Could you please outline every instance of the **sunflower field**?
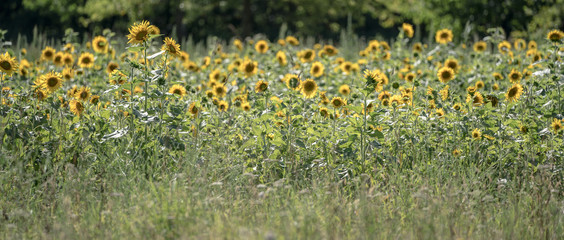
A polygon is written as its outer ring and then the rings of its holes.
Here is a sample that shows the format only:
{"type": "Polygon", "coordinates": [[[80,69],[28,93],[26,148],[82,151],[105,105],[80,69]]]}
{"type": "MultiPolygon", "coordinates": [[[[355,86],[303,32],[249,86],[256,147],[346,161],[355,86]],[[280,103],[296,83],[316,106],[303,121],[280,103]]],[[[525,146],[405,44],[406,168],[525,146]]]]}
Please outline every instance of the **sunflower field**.
{"type": "Polygon", "coordinates": [[[509,38],[499,29],[489,29],[489,35],[475,42],[456,35],[448,28],[438,30],[429,41],[415,42],[413,26],[404,22],[397,37],[390,40],[352,38],[338,45],[289,35],[272,42],[262,36],[225,42],[211,37],[204,46],[162,35],[159,28],[144,20],[130,25],[128,36],[118,36],[109,30],[82,43],[70,32],[55,41],[41,40],[17,45],[0,38],[0,239],[153,238],[198,238],[289,239],[457,238],[560,239],[564,237],[564,194],[563,190],[564,140],[564,32],[557,30],[548,31],[542,39],[509,38]]]}

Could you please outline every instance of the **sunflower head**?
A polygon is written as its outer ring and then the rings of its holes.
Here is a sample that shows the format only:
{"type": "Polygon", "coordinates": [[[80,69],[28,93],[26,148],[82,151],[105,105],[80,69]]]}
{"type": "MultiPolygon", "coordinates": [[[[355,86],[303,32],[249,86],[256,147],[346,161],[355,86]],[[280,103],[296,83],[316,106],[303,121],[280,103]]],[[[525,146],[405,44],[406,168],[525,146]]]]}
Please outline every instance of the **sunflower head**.
{"type": "Polygon", "coordinates": [[[438,43],[442,44],[446,44],[453,41],[453,35],[451,30],[449,29],[442,29],[438,31],[437,30],[435,37],[435,41],[438,43]]]}
{"type": "Polygon", "coordinates": [[[337,109],[343,107],[345,104],[346,106],[346,101],[339,97],[333,97],[331,101],[332,106],[337,109]]]}
{"type": "Polygon", "coordinates": [[[39,59],[47,61],[52,61],[55,55],[56,51],[52,47],[46,46],[42,51],[41,58],[39,59]]]}
{"type": "Polygon", "coordinates": [[[293,74],[286,74],[286,75],[283,80],[286,84],[289,89],[295,90],[299,90],[301,86],[301,80],[297,75],[293,74]]]}
{"type": "Polygon", "coordinates": [[[481,130],[480,130],[477,128],[475,128],[471,133],[473,139],[476,140],[480,140],[482,135],[481,130]]]}
{"type": "Polygon", "coordinates": [[[109,62],[106,68],[106,72],[109,74],[111,74],[111,73],[119,68],[119,65],[117,63],[113,62],[109,62]]]}
{"type": "Polygon", "coordinates": [[[90,99],[90,103],[95,105],[99,103],[100,97],[99,95],[92,95],[90,99]]]}
{"type": "Polygon", "coordinates": [[[312,76],[317,77],[319,77],[323,75],[324,73],[324,67],[322,63],[320,62],[316,62],[312,64],[310,72],[312,76]]]}
{"type": "Polygon", "coordinates": [[[475,85],[476,89],[479,89],[484,88],[485,85],[483,81],[479,80],[481,81],[477,81],[475,85]]]}
{"type": "Polygon", "coordinates": [[[255,45],[255,50],[260,53],[262,53],[262,54],[267,52],[269,48],[268,43],[264,40],[259,40],[255,45]]]}
{"type": "Polygon", "coordinates": [[[250,77],[254,75],[258,72],[258,63],[255,61],[254,61],[247,59],[241,64],[240,69],[239,71],[243,73],[246,77],[250,77]]]}
{"type": "Polygon", "coordinates": [[[498,49],[500,53],[505,54],[510,52],[512,47],[510,43],[507,41],[503,41],[498,44],[498,49]]]}
{"type": "Polygon", "coordinates": [[[287,65],[287,61],[286,54],[282,51],[278,51],[276,55],[276,59],[278,63],[282,66],[283,66],[287,65]]]}
{"type": "Polygon", "coordinates": [[[338,48],[337,50],[334,46],[330,45],[325,45],[322,50],[323,54],[323,55],[332,56],[336,56],[334,55],[338,54],[338,48]]]}
{"type": "Polygon", "coordinates": [[[100,53],[107,53],[109,48],[107,39],[103,36],[96,36],[92,41],[92,47],[95,52],[100,53]]]}
{"type": "Polygon", "coordinates": [[[349,95],[351,90],[350,89],[349,85],[345,84],[343,86],[342,84],[339,88],[339,93],[340,93],[345,96],[349,95]]]}
{"type": "Polygon", "coordinates": [[[506,100],[512,102],[517,100],[521,95],[523,91],[523,88],[521,84],[517,83],[512,86],[512,87],[508,89],[508,92],[504,95],[506,96],[506,100]]]}
{"type": "Polygon", "coordinates": [[[76,100],[71,100],[69,104],[70,110],[72,113],[78,116],[81,116],[84,111],[84,106],[80,101],[76,100]]]}
{"type": "Polygon", "coordinates": [[[306,79],[306,80],[302,82],[301,87],[303,96],[306,98],[311,98],[316,95],[315,94],[317,90],[317,83],[312,79],[306,79]]]}
{"type": "Polygon", "coordinates": [[[408,23],[403,23],[402,26],[402,31],[404,32],[405,36],[409,37],[407,38],[412,38],[414,34],[413,25],[412,25],[408,23]]]}
{"type": "Polygon", "coordinates": [[[148,40],[150,32],[152,27],[148,21],[143,21],[139,23],[136,23],[132,26],[129,29],[129,35],[127,35],[128,41],[128,43],[133,44],[139,44],[143,43],[148,40]]]}
{"type": "Polygon", "coordinates": [[[564,32],[563,32],[559,30],[551,30],[547,35],[547,39],[553,43],[560,42],[560,41],[564,36],[564,32]]]}
{"type": "Polygon", "coordinates": [[[299,41],[293,36],[287,36],[285,39],[286,42],[291,45],[295,46],[299,45],[299,41]]]}
{"type": "Polygon", "coordinates": [[[483,41],[479,41],[475,43],[474,42],[473,49],[476,52],[480,52],[478,53],[484,52],[487,48],[487,43],[483,41]]]}
{"type": "Polygon", "coordinates": [[[460,67],[458,61],[455,59],[450,58],[452,59],[447,59],[444,64],[444,67],[447,67],[452,69],[455,73],[458,72],[458,71],[460,67]]]}
{"type": "Polygon", "coordinates": [[[256,93],[260,93],[266,91],[268,88],[268,82],[261,80],[260,80],[256,83],[255,87],[255,91],[256,93]]]}
{"type": "Polygon", "coordinates": [[[40,79],[43,88],[49,93],[51,93],[55,91],[61,87],[62,83],[62,78],[61,74],[53,71],[48,73],[41,76],[40,79]]]}
{"type": "Polygon", "coordinates": [[[94,55],[88,52],[85,52],[81,54],[78,61],[78,65],[82,68],[92,68],[94,65],[94,55]]]}
{"type": "Polygon", "coordinates": [[[197,116],[200,110],[196,102],[192,102],[189,107],[189,111],[193,116],[197,116]]]}
{"type": "Polygon", "coordinates": [[[186,89],[182,86],[178,84],[175,84],[169,89],[169,93],[172,94],[178,95],[178,96],[182,97],[186,95],[186,89]]]}
{"type": "Polygon", "coordinates": [[[563,129],[562,122],[561,120],[554,118],[551,124],[551,126],[554,132],[557,134],[563,129]]]}
{"type": "Polygon", "coordinates": [[[514,69],[512,69],[508,76],[509,80],[513,83],[517,83],[521,80],[522,76],[521,72],[518,71],[514,69]]]}
{"type": "Polygon", "coordinates": [[[165,51],[169,54],[173,56],[178,57],[181,55],[180,45],[176,43],[176,42],[174,39],[167,37],[164,39],[164,43],[162,47],[161,46],[161,50],[165,51]]]}
{"type": "Polygon", "coordinates": [[[227,93],[227,89],[224,84],[216,84],[213,88],[213,92],[215,96],[219,98],[223,98],[226,94],[227,93]]]}
{"type": "Polygon", "coordinates": [[[246,112],[250,111],[251,109],[251,107],[249,103],[247,102],[245,102],[241,104],[241,108],[246,112]]]}
{"type": "Polygon", "coordinates": [[[0,56],[0,72],[3,72],[10,76],[16,71],[17,71],[19,67],[17,62],[14,57],[11,57],[7,52],[2,55],[1,53],[0,56]]]}
{"type": "Polygon", "coordinates": [[[80,101],[86,101],[90,98],[91,94],[90,92],[90,88],[86,87],[82,87],[75,93],[74,98],[80,101]]]}
{"type": "Polygon", "coordinates": [[[299,52],[298,51],[298,56],[301,62],[310,62],[314,60],[315,56],[315,51],[311,49],[306,49],[299,52]]]}
{"type": "Polygon", "coordinates": [[[446,83],[451,80],[453,80],[455,76],[454,71],[454,70],[448,67],[443,67],[439,69],[437,74],[439,81],[443,82],[441,83],[446,83]]]}
{"type": "Polygon", "coordinates": [[[223,101],[219,101],[217,107],[218,105],[218,109],[221,113],[222,112],[228,111],[227,110],[229,106],[227,102],[222,100],[223,101]]]}

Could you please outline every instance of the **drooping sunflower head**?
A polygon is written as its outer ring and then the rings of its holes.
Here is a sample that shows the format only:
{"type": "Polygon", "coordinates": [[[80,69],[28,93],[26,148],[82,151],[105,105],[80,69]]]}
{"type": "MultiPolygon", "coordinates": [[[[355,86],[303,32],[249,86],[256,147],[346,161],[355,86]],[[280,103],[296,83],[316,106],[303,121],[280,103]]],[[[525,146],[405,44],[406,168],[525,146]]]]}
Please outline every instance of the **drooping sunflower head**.
{"type": "Polygon", "coordinates": [[[224,84],[216,84],[213,88],[214,95],[219,98],[223,98],[226,94],[227,93],[227,89],[224,84]]]}
{"type": "Polygon", "coordinates": [[[84,111],[84,106],[80,101],[76,100],[71,100],[69,104],[70,110],[72,113],[78,116],[81,116],[84,111]]]}
{"type": "Polygon", "coordinates": [[[311,67],[310,71],[311,75],[315,77],[319,77],[323,75],[324,73],[324,67],[322,63],[320,62],[314,62],[311,67]]]}
{"type": "Polygon", "coordinates": [[[497,72],[494,72],[492,75],[496,81],[497,79],[498,81],[503,79],[503,75],[497,72]]]}
{"type": "Polygon", "coordinates": [[[403,23],[402,25],[402,29],[406,37],[411,38],[412,38],[414,34],[413,25],[412,25],[408,23],[403,23]]]}
{"type": "Polygon", "coordinates": [[[521,80],[522,76],[521,72],[518,71],[514,69],[512,69],[508,76],[509,80],[513,83],[517,83],[521,80]]]}
{"type": "Polygon", "coordinates": [[[7,52],[3,54],[0,54],[0,72],[4,72],[5,73],[9,76],[11,76],[14,72],[18,70],[18,63],[15,59],[15,57],[11,57],[7,52]]]}
{"type": "Polygon", "coordinates": [[[317,90],[317,83],[312,79],[306,79],[306,80],[302,82],[301,87],[302,93],[305,98],[310,98],[314,97],[317,90]]]}
{"type": "Polygon", "coordinates": [[[477,128],[475,128],[471,133],[472,138],[475,140],[480,140],[482,135],[481,130],[480,130],[477,128]]]}
{"type": "Polygon", "coordinates": [[[342,107],[346,105],[346,101],[339,97],[333,97],[331,101],[332,106],[337,109],[342,107]]]}
{"type": "Polygon", "coordinates": [[[255,91],[256,93],[260,93],[266,91],[268,88],[268,82],[261,80],[260,80],[256,83],[255,87],[255,91]]]}
{"type": "Polygon", "coordinates": [[[286,42],[291,45],[295,46],[299,45],[299,41],[293,36],[287,36],[285,39],[286,42]]]}
{"type": "Polygon", "coordinates": [[[517,83],[512,86],[512,87],[508,89],[508,92],[504,95],[506,96],[506,100],[512,102],[517,100],[521,95],[523,91],[523,88],[521,84],[517,83]]]}
{"type": "Polygon", "coordinates": [[[449,29],[442,29],[438,31],[437,30],[435,37],[435,41],[438,43],[442,44],[446,44],[453,41],[453,35],[451,30],[449,29]]]}
{"type": "Polygon", "coordinates": [[[473,102],[471,103],[475,106],[480,106],[485,102],[483,102],[484,100],[483,95],[479,92],[475,92],[473,95],[469,94],[467,94],[466,102],[473,102]]]}
{"type": "Polygon", "coordinates": [[[192,102],[190,105],[188,111],[189,109],[190,114],[194,115],[192,116],[197,116],[200,110],[196,102],[192,102]]]}
{"type": "Polygon", "coordinates": [[[148,40],[151,29],[152,28],[149,22],[144,20],[144,21],[135,24],[129,28],[129,35],[127,35],[128,41],[128,43],[133,44],[141,44],[148,40]]]}
{"type": "Polygon", "coordinates": [[[487,48],[487,43],[484,41],[479,41],[475,43],[474,42],[473,49],[476,52],[480,52],[478,53],[484,52],[487,48]]]}
{"type": "Polygon", "coordinates": [[[169,37],[166,37],[164,40],[164,44],[162,45],[161,50],[165,51],[169,54],[176,57],[179,57],[181,53],[180,46],[181,45],[177,44],[175,40],[169,37]]]}
{"type": "Polygon", "coordinates": [[[269,47],[268,43],[264,40],[259,40],[255,45],[255,50],[260,53],[263,54],[267,52],[269,48],[269,47]]]}
{"type": "Polygon", "coordinates": [[[41,58],[39,59],[47,61],[52,61],[55,55],[56,51],[52,47],[46,46],[42,51],[41,58]]]}
{"type": "Polygon", "coordinates": [[[345,84],[343,86],[342,84],[339,88],[339,93],[340,93],[345,96],[348,96],[349,95],[351,90],[350,89],[349,85],[345,84]]]}
{"type": "Polygon", "coordinates": [[[113,62],[109,62],[106,68],[106,72],[109,74],[110,74],[115,70],[119,68],[119,65],[117,63],[113,62]]]}
{"type": "Polygon", "coordinates": [[[103,36],[96,36],[92,41],[92,47],[95,52],[100,53],[107,53],[108,51],[108,43],[107,39],[103,36]]]}
{"type": "Polygon", "coordinates": [[[100,97],[99,95],[92,95],[90,99],[90,103],[95,105],[99,103],[100,97]]]}
{"type": "Polygon", "coordinates": [[[88,52],[85,52],[80,55],[78,62],[79,67],[84,68],[92,68],[94,65],[94,55],[88,52]]]}
{"type": "Polygon", "coordinates": [[[454,70],[448,67],[443,67],[439,69],[437,74],[439,81],[443,83],[447,83],[449,81],[454,79],[455,77],[454,70]]]}
{"type": "Polygon", "coordinates": [[[564,32],[554,29],[556,30],[551,30],[547,35],[547,39],[553,43],[560,42],[560,41],[564,36],[564,32]]]}
{"type": "Polygon", "coordinates": [[[178,96],[182,97],[186,95],[186,89],[182,86],[178,84],[175,84],[169,89],[169,93],[172,94],[178,95],[178,96]]]}

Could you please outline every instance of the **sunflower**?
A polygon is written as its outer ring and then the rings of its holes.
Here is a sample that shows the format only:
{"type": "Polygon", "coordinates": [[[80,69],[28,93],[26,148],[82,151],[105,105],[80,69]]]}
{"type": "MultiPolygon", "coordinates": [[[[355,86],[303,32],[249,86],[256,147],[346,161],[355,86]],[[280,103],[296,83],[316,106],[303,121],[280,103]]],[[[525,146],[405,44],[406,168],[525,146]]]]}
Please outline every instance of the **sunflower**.
{"type": "Polygon", "coordinates": [[[301,91],[304,97],[307,98],[311,98],[316,95],[315,94],[317,90],[318,87],[316,82],[312,79],[307,79],[301,83],[301,91]]]}
{"type": "Polygon", "coordinates": [[[218,109],[221,113],[222,112],[228,111],[227,110],[229,106],[227,102],[222,100],[223,101],[219,101],[217,107],[218,105],[218,109]]]}
{"type": "Polygon", "coordinates": [[[246,102],[244,102],[243,104],[242,102],[241,108],[246,112],[250,111],[251,109],[250,103],[246,102]]]}
{"type": "Polygon", "coordinates": [[[494,72],[492,75],[496,81],[497,79],[498,81],[503,79],[503,75],[497,72],[494,72]]]}
{"type": "Polygon", "coordinates": [[[522,74],[518,71],[514,69],[512,69],[508,76],[509,80],[513,83],[517,83],[521,80],[522,76],[522,74]]]}
{"type": "Polygon", "coordinates": [[[485,51],[487,47],[487,43],[484,41],[479,41],[475,43],[474,42],[473,49],[475,52],[479,52],[480,53],[485,51]]]}
{"type": "Polygon", "coordinates": [[[299,41],[293,36],[287,36],[285,39],[286,42],[291,45],[295,46],[299,45],[299,41]]]}
{"type": "Polygon", "coordinates": [[[462,109],[462,105],[459,103],[455,103],[452,107],[454,110],[459,111],[462,109]]]}
{"type": "Polygon", "coordinates": [[[18,63],[15,59],[15,57],[11,57],[7,52],[2,55],[1,53],[0,56],[0,71],[5,73],[9,76],[10,76],[14,73],[13,72],[17,71],[18,67],[18,63]]]}
{"type": "Polygon", "coordinates": [[[63,56],[63,59],[62,60],[64,65],[69,66],[73,65],[74,61],[73,55],[71,53],[67,53],[65,52],[63,56]]]}
{"type": "Polygon", "coordinates": [[[197,116],[200,110],[196,103],[197,102],[192,102],[189,107],[188,111],[194,116],[197,116]]]}
{"type": "Polygon", "coordinates": [[[183,51],[180,51],[180,55],[179,56],[180,60],[184,63],[188,61],[190,57],[190,56],[187,52],[183,51]]]}
{"type": "Polygon", "coordinates": [[[443,118],[445,114],[444,110],[442,108],[438,108],[440,109],[437,109],[435,113],[438,118],[443,118]]]}
{"type": "Polygon", "coordinates": [[[75,94],[74,96],[76,100],[85,101],[86,101],[90,98],[91,94],[90,92],[90,88],[86,87],[81,87],[75,94]]]}
{"type": "Polygon", "coordinates": [[[511,51],[512,46],[511,45],[508,41],[503,41],[498,44],[498,49],[500,53],[505,54],[511,51]]]}
{"type": "Polygon", "coordinates": [[[343,86],[342,84],[339,88],[339,93],[340,93],[345,96],[349,95],[351,90],[350,89],[349,85],[345,84],[343,86]]]}
{"type": "Polygon", "coordinates": [[[254,47],[256,51],[262,54],[266,53],[268,51],[269,47],[268,43],[264,40],[258,40],[254,47]]]}
{"type": "Polygon", "coordinates": [[[53,61],[54,65],[58,67],[63,66],[64,62],[63,61],[64,53],[62,52],[57,52],[53,58],[53,61]]]}
{"type": "Polygon", "coordinates": [[[483,95],[479,92],[475,92],[473,95],[467,94],[466,102],[473,102],[471,103],[475,106],[479,106],[483,104],[483,99],[484,101],[483,95]]]}
{"type": "Polygon", "coordinates": [[[454,157],[457,157],[461,155],[461,151],[458,149],[454,149],[452,153],[454,157]]]}
{"type": "Polygon", "coordinates": [[[383,91],[378,94],[378,98],[381,102],[382,101],[386,99],[390,99],[391,97],[391,93],[387,91],[383,91]]]}
{"type": "Polygon", "coordinates": [[[551,30],[547,35],[547,39],[551,41],[552,42],[559,42],[564,36],[564,32],[563,32],[559,30],[551,30]]]}
{"type": "Polygon", "coordinates": [[[310,74],[314,77],[319,77],[323,75],[325,69],[322,63],[320,62],[314,62],[311,67],[310,72],[310,74]]]}
{"type": "Polygon", "coordinates": [[[413,51],[418,53],[422,52],[422,44],[420,43],[415,43],[412,47],[412,49],[413,51]]]}
{"type": "Polygon", "coordinates": [[[48,73],[41,76],[40,79],[43,88],[49,93],[55,92],[55,91],[61,87],[62,83],[62,78],[61,74],[57,72],[52,71],[48,73]]]}
{"type": "Polygon", "coordinates": [[[34,95],[39,101],[41,101],[45,100],[48,96],[49,95],[48,92],[47,92],[42,89],[36,89],[34,95]]]}
{"type": "Polygon", "coordinates": [[[493,107],[497,107],[498,103],[499,103],[499,99],[496,96],[492,95],[488,95],[486,96],[487,102],[491,103],[492,108],[493,107]]]}
{"type": "Polygon", "coordinates": [[[268,88],[268,82],[261,80],[260,80],[256,83],[255,88],[255,92],[258,93],[266,91],[268,88]]]}
{"type": "Polygon", "coordinates": [[[349,74],[352,70],[352,63],[348,61],[346,61],[341,64],[340,65],[340,70],[346,74],[349,74]]]}
{"type": "Polygon", "coordinates": [[[226,94],[227,93],[227,89],[224,84],[216,84],[213,88],[214,95],[219,98],[223,98],[226,94]]]}
{"type": "Polygon", "coordinates": [[[562,125],[562,121],[555,118],[554,118],[551,124],[551,126],[553,130],[556,134],[563,129],[562,125]]]}
{"type": "Polygon", "coordinates": [[[415,73],[409,73],[405,75],[404,79],[409,82],[413,82],[416,76],[415,73]]]}
{"type": "Polygon", "coordinates": [[[54,57],[56,50],[48,46],[44,49],[43,48],[42,53],[40,58],[41,60],[52,61],[54,57]]]}
{"type": "Polygon", "coordinates": [[[441,44],[446,44],[453,41],[453,35],[451,30],[449,29],[442,29],[438,31],[437,30],[435,37],[435,41],[441,44]]]}
{"type": "Polygon", "coordinates": [[[276,60],[278,61],[279,65],[284,66],[288,65],[287,64],[287,59],[286,54],[282,51],[278,51],[276,55],[276,60]]]}
{"type": "Polygon", "coordinates": [[[444,68],[445,67],[451,68],[455,73],[457,73],[460,67],[458,61],[455,59],[447,59],[444,64],[444,68]]]}
{"type": "Polygon", "coordinates": [[[524,125],[521,124],[519,127],[519,130],[520,132],[525,134],[528,133],[528,127],[524,125]]]}
{"type": "Polygon", "coordinates": [[[151,27],[149,22],[147,21],[143,21],[140,23],[136,23],[132,26],[129,29],[129,35],[127,35],[128,41],[128,43],[133,44],[139,44],[143,43],[148,40],[149,36],[149,32],[150,32],[152,27],[151,27]]]}
{"type": "Polygon", "coordinates": [[[492,90],[498,90],[499,89],[499,85],[496,83],[492,86],[492,90]]]}
{"type": "Polygon", "coordinates": [[[236,39],[233,42],[233,46],[235,46],[240,52],[243,48],[243,43],[240,41],[242,40],[236,39]]]}
{"type": "Polygon", "coordinates": [[[309,62],[313,61],[315,57],[315,53],[314,50],[310,49],[306,49],[299,52],[298,51],[298,56],[301,62],[306,63],[304,62],[309,62]]]}
{"type": "Polygon", "coordinates": [[[95,52],[100,53],[107,53],[108,49],[108,43],[107,39],[103,36],[96,36],[92,41],[92,47],[95,52]]]}
{"type": "Polygon", "coordinates": [[[528,49],[531,50],[537,50],[537,46],[538,46],[536,42],[537,41],[532,40],[530,41],[529,41],[528,45],[528,49]]]}
{"type": "Polygon", "coordinates": [[[220,70],[221,69],[214,69],[209,75],[209,79],[210,81],[219,82],[224,82],[225,79],[223,75],[220,70]]]}
{"type": "Polygon", "coordinates": [[[506,99],[507,100],[511,102],[516,101],[518,100],[521,95],[523,91],[523,88],[521,84],[517,83],[511,87],[505,95],[506,99]]]}
{"type": "Polygon", "coordinates": [[[150,25],[149,28],[149,34],[154,35],[159,35],[160,33],[160,29],[158,27],[154,25],[150,25]]]}
{"type": "Polygon", "coordinates": [[[106,72],[109,74],[110,74],[115,70],[119,68],[119,65],[117,63],[113,62],[109,62],[106,68],[106,72]]]}
{"type": "Polygon", "coordinates": [[[301,85],[302,81],[301,80],[297,75],[293,74],[286,74],[283,80],[286,84],[288,88],[296,91],[301,89],[302,83],[301,85]]]}
{"type": "Polygon", "coordinates": [[[402,96],[398,95],[394,95],[388,100],[390,101],[390,105],[392,105],[394,107],[398,107],[402,105],[403,105],[404,102],[402,96]]]}
{"type": "Polygon", "coordinates": [[[455,79],[454,70],[448,67],[443,67],[439,69],[437,74],[439,81],[443,82],[441,83],[446,83],[451,80],[455,79]]]}
{"type": "Polygon", "coordinates": [[[521,39],[516,39],[514,43],[514,48],[519,51],[525,49],[527,44],[526,44],[525,40],[521,39]]]}
{"type": "Polygon", "coordinates": [[[346,100],[341,99],[343,98],[337,97],[333,97],[331,101],[332,106],[337,109],[343,107],[345,104],[346,106],[346,100]]]}
{"type": "Polygon", "coordinates": [[[84,108],[83,104],[79,101],[75,100],[71,100],[69,104],[70,107],[70,111],[74,114],[78,116],[81,116],[85,108],[84,108]]]}
{"type": "Polygon", "coordinates": [[[337,50],[334,46],[330,45],[325,45],[322,50],[323,54],[323,55],[332,56],[336,56],[334,55],[338,54],[338,48],[337,50]]]}
{"type": "Polygon", "coordinates": [[[483,81],[479,80],[481,81],[477,81],[475,84],[475,88],[478,89],[484,88],[485,85],[483,81]]]}
{"type": "Polygon", "coordinates": [[[185,96],[186,94],[186,89],[182,86],[178,84],[174,84],[169,90],[170,95],[171,94],[175,94],[180,96],[181,97],[185,96]]]}
{"type": "Polygon", "coordinates": [[[250,77],[254,75],[258,72],[258,63],[255,61],[251,61],[253,60],[246,59],[241,65],[239,71],[243,73],[246,77],[250,77]]]}
{"type": "Polygon", "coordinates": [[[88,52],[85,52],[81,54],[78,61],[78,65],[82,68],[92,68],[94,65],[94,55],[88,52]]]}
{"type": "Polygon", "coordinates": [[[174,39],[167,37],[164,40],[164,44],[162,45],[161,50],[165,51],[172,56],[179,57],[180,57],[181,54],[180,45],[176,43],[176,42],[174,39]]]}
{"type": "Polygon", "coordinates": [[[473,139],[476,140],[480,140],[482,135],[481,130],[480,130],[477,128],[475,128],[471,133],[473,139]]]}
{"type": "Polygon", "coordinates": [[[90,99],[90,103],[95,105],[96,103],[97,105],[100,99],[100,96],[98,95],[92,95],[90,99]]]}
{"type": "Polygon", "coordinates": [[[413,38],[414,33],[413,26],[413,25],[407,23],[403,23],[402,25],[402,29],[406,37],[407,36],[409,38],[413,38]]]}

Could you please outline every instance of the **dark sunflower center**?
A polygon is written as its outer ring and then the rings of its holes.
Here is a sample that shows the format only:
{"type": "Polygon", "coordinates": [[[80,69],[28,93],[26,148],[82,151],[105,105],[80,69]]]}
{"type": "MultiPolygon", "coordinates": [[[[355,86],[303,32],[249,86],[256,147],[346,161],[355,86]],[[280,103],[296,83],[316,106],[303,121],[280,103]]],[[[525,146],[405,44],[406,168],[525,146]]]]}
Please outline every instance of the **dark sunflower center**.
{"type": "Polygon", "coordinates": [[[47,85],[50,87],[55,87],[58,83],[59,82],[57,78],[56,77],[52,77],[47,80],[47,85]]]}
{"type": "Polygon", "coordinates": [[[414,76],[412,75],[408,75],[407,77],[408,81],[412,81],[414,78],[414,76]]]}
{"type": "Polygon", "coordinates": [[[43,54],[47,57],[51,57],[53,54],[53,52],[49,51],[48,51],[43,54]]]}
{"type": "Polygon", "coordinates": [[[441,33],[440,36],[441,39],[447,39],[449,37],[448,33],[441,33]]]}
{"type": "Polygon", "coordinates": [[[516,96],[516,95],[518,91],[519,90],[515,87],[513,88],[511,88],[508,93],[509,98],[510,97],[512,97],[516,96]]]}
{"type": "Polygon", "coordinates": [[[306,82],[304,85],[304,89],[306,92],[310,92],[314,90],[315,90],[315,83],[310,81],[306,82]]]}
{"type": "Polygon", "coordinates": [[[350,71],[350,70],[352,66],[350,64],[346,64],[344,67],[346,71],[350,71]]]}
{"type": "Polygon", "coordinates": [[[451,73],[448,71],[443,71],[441,75],[443,79],[449,79],[451,77],[451,73]]]}
{"type": "Polygon", "coordinates": [[[193,108],[189,111],[193,114],[196,114],[198,112],[198,108],[196,107],[191,107],[193,108]]]}
{"type": "Polygon", "coordinates": [[[261,51],[265,51],[263,50],[267,47],[263,44],[261,44],[260,46],[259,44],[259,48],[261,51]]]}
{"type": "Polygon", "coordinates": [[[112,72],[116,69],[117,69],[118,66],[114,64],[110,64],[112,65],[108,65],[110,66],[108,67],[111,72],[112,72]]]}
{"type": "Polygon", "coordinates": [[[511,74],[510,78],[514,80],[518,79],[519,77],[520,76],[516,73],[512,73],[514,74],[511,74]]]}
{"type": "Polygon", "coordinates": [[[477,96],[476,95],[473,99],[473,103],[480,103],[481,101],[481,99],[477,96]]]}
{"type": "Polygon", "coordinates": [[[174,94],[181,95],[182,93],[180,89],[175,89],[173,92],[174,94]]]}
{"type": "Polygon", "coordinates": [[[5,70],[11,70],[12,68],[12,66],[10,62],[8,61],[1,61],[0,63],[0,67],[5,70]]]}
{"type": "Polygon", "coordinates": [[[473,137],[476,138],[480,137],[479,136],[479,133],[473,133],[473,137]]]}
{"type": "Polygon", "coordinates": [[[82,99],[86,99],[88,96],[88,92],[84,91],[80,94],[80,98],[82,99]]]}
{"type": "Polygon", "coordinates": [[[313,71],[315,73],[319,72],[319,67],[318,66],[314,66],[313,71]]]}
{"type": "Polygon", "coordinates": [[[91,59],[88,57],[86,57],[82,59],[82,63],[84,64],[88,64],[91,63],[91,59]]]}
{"type": "Polygon", "coordinates": [[[268,86],[267,84],[263,83],[261,84],[260,84],[259,88],[262,92],[263,91],[267,90],[268,86]]]}
{"type": "Polygon", "coordinates": [[[334,53],[334,50],[331,48],[327,48],[326,51],[329,55],[330,54],[334,53]]]}
{"type": "Polygon", "coordinates": [[[457,65],[457,63],[453,62],[449,62],[447,66],[452,69],[456,69],[457,65]]]}
{"type": "Polygon", "coordinates": [[[60,56],[56,56],[54,59],[55,62],[61,62],[62,58],[60,56]]]}
{"type": "Polygon", "coordinates": [[[255,68],[254,64],[250,63],[251,64],[247,64],[245,67],[245,71],[248,73],[249,73],[253,72],[255,68]]]}
{"type": "Polygon", "coordinates": [[[141,41],[145,39],[148,34],[148,31],[146,30],[142,30],[140,31],[135,35],[135,39],[141,41]]]}
{"type": "Polygon", "coordinates": [[[455,105],[454,108],[455,110],[459,110],[460,108],[460,106],[459,105],[455,105]]]}
{"type": "Polygon", "coordinates": [[[307,51],[304,55],[305,60],[306,59],[310,59],[312,57],[313,53],[311,51],[307,51]]]}

